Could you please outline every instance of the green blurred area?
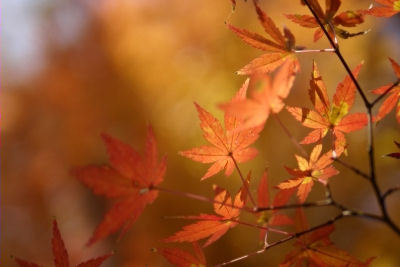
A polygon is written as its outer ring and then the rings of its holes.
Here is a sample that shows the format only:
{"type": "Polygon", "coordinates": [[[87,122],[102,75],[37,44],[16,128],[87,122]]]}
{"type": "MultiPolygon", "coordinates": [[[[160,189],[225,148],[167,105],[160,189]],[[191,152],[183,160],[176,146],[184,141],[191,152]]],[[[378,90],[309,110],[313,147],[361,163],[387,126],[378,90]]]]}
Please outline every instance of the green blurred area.
{"type": "MultiPolygon", "coordinates": [[[[114,249],[115,254],[104,266],[163,266],[168,264],[161,256],[150,251],[152,247],[168,246],[159,241],[181,228],[187,221],[162,218],[171,215],[194,215],[213,212],[211,205],[171,195],[161,194],[155,203],[147,209],[119,243],[114,236],[89,248],[84,245],[101,219],[109,204],[93,194],[68,173],[72,166],[107,163],[107,155],[99,133],[106,132],[142,151],[148,122],[154,128],[160,151],[168,155],[168,168],[163,187],[213,197],[212,184],[217,184],[235,192],[240,186],[240,179],[236,173],[229,177],[220,174],[205,181],[199,180],[207,168],[206,164],[196,163],[179,156],[176,152],[205,144],[193,102],[197,102],[218,118],[222,118],[222,112],[216,105],[230,99],[246,78],[234,73],[262,52],[243,44],[223,23],[228,20],[236,26],[263,34],[251,4],[239,0],[234,14],[229,1],[161,1],[102,0],[98,1],[58,1],[50,3],[43,1],[38,9],[32,10],[41,20],[38,45],[42,52],[40,62],[22,61],[30,75],[21,80],[16,69],[6,68],[14,63],[2,58],[1,125],[1,250],[0,261],[2,266],[15,266],[9,255],[14,255],[48,266],[52,261],[50,243],[52,218],[56,217],[73,264],[114,249]],[[63,29],[69,25],[79,25],[79,33],[63,39],[63,29]],[[79,20],[63,19],[66,8],[73,14],[79,14],[79,20]]],[[[370,100],[375,97],[367,91],[395,80],[387,56],[399,61],[400,20],[398,15],[390,19],[367,18],[364,24],[350,31],[373,30],[367,35],[340,41],[341,48],[351,67],[365,60],[359,79],[370,100]]],[[[383,224],[349,217],[337,223],[333,239],[337,245],[363,260],[376,255],[373,266],[400,266],[400,239],[383,224]]],[[[261,152],[256,159],[241,165],[243,173],[253,170],[253,192],[266,166],[272,186],[290,177],[282,166],[295,167],[295,148],[275,121],[270,119],[255,146],[261,152]]],[[[300,55],[301,69],[287,104],[310,107],[307,91],[312,59],[316,60],[331,96],[346,73],[335,56],[329,53],[300,55]]],[[[379,181],[383,189],[399,184],[399,161],[380,157],[396,150],[392,140],[400,140],[399,127],[392,112],[376,129],[376,153],[379,181]]],[[[237,227],[204,251],[210,264],[220,263],[260,248],[257,229],[237,227]]],[[[378,212],[371,186],[364,180],[338,165],[341,174],[331,179],[334,198],[353,207],[378,212]]],[[[260,1],[262,6],[280,27],[285,25],[294,32],[298,44],[313,48],[329,48],[327,41],[312,43],[313,30],[301,28],[287,20],[282,14],[307,13],[298,1],[260,1]]],[[[343,160],[367,172],[367,133],[365,129],[348,135],[349,155],[343,160]]],[[[289,243],[235,266],[276,266],[291,248],[289,243]]],[[[299,141],[309,131],[295,121],[285,110],[279,117],[299,141]]],[[[332,209],[308,209],[307,214],[311,223],[324,222],[336,213],[332,209]]],[[[393,219],[400,225],[399,204],[400,194],[393,194],[387,202],[393,219]]],[[[369,1],[345,1],[341,10],[368,8],[369,1]]],[[[316,185],[309,200],[324,198],[322,186],[316,185]]],[[[358,96],[352,112],[364,112],[362,102],[358,96]]],[[[12,25],[5,23],[5,28],[12,29],[12,25]]],[[[245,214],[244,219],[255,220],[245,214]]]]}

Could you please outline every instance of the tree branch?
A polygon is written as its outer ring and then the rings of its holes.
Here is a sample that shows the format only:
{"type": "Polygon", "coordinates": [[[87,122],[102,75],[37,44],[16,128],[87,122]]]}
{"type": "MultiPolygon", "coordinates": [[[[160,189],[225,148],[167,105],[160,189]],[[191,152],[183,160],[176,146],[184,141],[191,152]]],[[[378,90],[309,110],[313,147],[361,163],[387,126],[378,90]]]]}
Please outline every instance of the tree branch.
{"type": "Polygon", "coordinates": [[[334,40],[332,38],[324,26],[324,25],[318,16],[312,8],[308,0],[304,0],[304,2],[307,6],[310,11],[315,18],[318,23],[320,27],[323,31],[328,40],[334,49],[335,54],[337,55],[340,61],[346,70],[357,89],[357,90],[361,96],[366,106],[370,106],[370,104],[364,93],[361,88],[361,87],[352,72],[347,63],[343,57],[338,46],[334,40]]]}
{"type": "Polygon", "coordinates": [[[332,158],[332,160],[339,163],[343,166],[349,169],[358,175],[368,180],[370,180],[370,179],[369,175],[366,174],[357,168],[353,166],[348,164],[349,163],[344,162],[337,158],[332,158]]]}
{"type": "Polygon", "coordinates": [[[371,104],[372,107],[383,98],[394,88],[400,84],[400,78],[395,82],[386,90],[385,91],[385,92],[376,98],[371,104]]]}
{"type": "Polygon", "coordinates": [[[214,266],[217,266],[215,267],[223,266],[237,262],[245,259],[252,256],[266,252],[267,250],[271,248],[287,242],[293,239],[298,238],[306,234],[324,227],[330,225],[339,220],[350,215],[346,215],[342,213],[324,223],[318,225],[310,228],[306,230],[295,233],[285,238],[279,240],[268,245],[262,249],[255,251],[228,261],[222,263],[214,266]]]}

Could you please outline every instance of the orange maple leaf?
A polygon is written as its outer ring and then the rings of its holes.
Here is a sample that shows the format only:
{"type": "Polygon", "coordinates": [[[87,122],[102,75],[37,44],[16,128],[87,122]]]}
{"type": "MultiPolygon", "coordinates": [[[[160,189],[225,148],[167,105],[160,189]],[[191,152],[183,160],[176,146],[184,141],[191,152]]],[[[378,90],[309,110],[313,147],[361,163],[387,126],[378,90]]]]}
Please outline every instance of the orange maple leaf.
{"type": "MultiPolygon", "coordinates": [[[[338,11],[341,4],[341,0],[330,0],[326,1],[326,8],[325,13],[317,0],[308,0],[310,5],[324,26],[331,35],[333,35],[332,26],[335,34],[342,38],[347,38],[363,34],[366,32],[351,33],[336,26],[340,25],[346,27],[353,27],[364,22],[364,11],[347,11],[337,14],[338,11]]],[[[290,14],[286,15],[286,17],[292,21],[304,27],[309,28],[318,28],[314,34],[314,42],[318,41],[323,35],[323,32],[314,16],[309,15],[290,14]]]]}
{"type": "MultiPolygon", "coordinates": [[[[245,205],[247,197],[247,191],[246,186],[242,186],[241,190],[236,195],[233,200],[227,190],[214,186],[214,189],[216,194],[214,200],[214,210],[217,215],[201,214],[198,216],[184,216],[183,219],[190,219],[199,220],[198,222],[184,226],[181,231],[177,232],[173,235],[163,240],[165,242],[192,242],[209,237],[203,247],[205,247],[215,242],[231,228],[235,227],[238,223],[236,221],[240,214],[241,208],[245,205]]],[[[248,178],[246,182],[250,179],[248,178]]]]}
{"type": "MultiPolygon", "coordinates": [[[[54,260],[54,267],[70,267],[68,253],[65,247],[65,245],[59,230],[56,220],[53,220],[53,229],[52,248],[54,260]]],[[[76,266],[78,267],[98,267],[113,254],[109,253],[100,257],[91,259],[81,263],[76,266]]],[[[15,258],[16,263],[21,267],[40,267],[40,265],[17,258],[15,258]]]]}
{"type": "MultiPolygon", "coordinates": [[[[285,214],[281,214],[278,210],[272,210],[268,211],[264,211],[257,213],[258,223],[264,227],[273,226],[288,225],[293,224],[293,220],[285,214]]],[[[269,207],[271,203],[270,202],[270,194],[268,184],[268,176],[266,170],[263,174],[258,187],[257,202],[257,208],[269,207]]],[[[290,192],[290,190],[280,190],[275,196],[272,203],[272,207],[277,207],[285,205],[288,201],[293,192],[290,192]]],[[[262,241],[266,237],[267,231],[266,229],[260,229],[260,238],[262,241]]]]}
{"type": "Polygon", "coordinates": [[[241,75],[249,75],[257,73],[267,73],[272,71],[278,67],[286,61],[291,61],[297,65],[296,70],[300,69],[298,61],[294,53],[295,45],[295,38],[288,28],[284,28],[284,34],[282,34],[273,21],[258,5],[257,1],[253,1],[259,20],[265,31],[273,40],[267,39],[260,35],[246,30],[237,28],[232,25],[228,24],[228,28],[232,31],[245,42],[257,49],[263,50],[267,53],[255,59],[238,71],[237,73],[241,75]]]}
{"type": "Polygon", "coordinates": [[[143,211],[146,205],[150,204],[158,197],[158,191],[151,189],[152,187],[161,183],[166,171],[166,159],[165,155],[158,163],[158,153],[155,139],[152,128],[148,126],[144,157],[140,156],[133,148],[110,136],[105,134],[102,135],[104,141],[110,158],[110,165],[96,166],[87,166],[73,170],[73,174],[82,182],[87,186],[92,189],[95,194],[102,195],[108,198],[117,200],[106,214],[103,220],[98,226],[88,243],[89,245],[102,239],[122,228],[120,238],[137,219],[143,211]]]}
{"type": "Polygon", "coordinates": [[[192,243],[194,252],[195,252],[195,256],[194,256],[186,251],[176,248],[166,248],[158,249],[157,251],[162,255],[171,263],[179,267],[205,267],[206,265],[206,259],[204,254],[201,248],[196,241],[195,243],[192,243]]]}
{"type": "Polygon", "coordinates": [[[301,204],[304,202],[311,190],[315,181],[319,182],[326,185],[327,183],[327,179],[339,173],[333,166],[328,166],[333,162],[332,158],[332,151],[327,152],[321,156],[322,149],[322,145],[318,143],[313,149],[308,160],[300,156],[295,155],[299,168],[293,169],[286,167],[287,171],[293,176],[293,178],[283,182],[278,185],[277,187],[282,190],[296,188],[298,189],[297,195],[301,204]]]}
{"type": "MultiPolygon", "coordinates": [[[[247,129],[243,129],[241,120],[234,115],[225,112],[224,120],[225,122],[225,133],[219,121],[196,103],[195,103],[201,123],[200,126],[204,133],[203,136],[213,146],[203,146],[184,151],[179,152],[179,154],[198,162],[207,163],[214,163],[203,176],[202,180],[212,176],[224,169],[227,176],[231,175],[235,167],[235,163],[245,162],[254,158],[258,152],[255,148],[249,148],[248,146],[256,141],[259,137],[259,133],[262,129],[262,125],[260,126],[247,129]]],[[[244,99],[247,91],[248,81],[246,81],[240,90],[232,100],[234,102],[244,99]]]]}
{"type": "MultiPolygon", "coordinates": [[[[397,103],[396,112],[396,118],[399,124],[400,122],[400,87],[399,85],[395,87],[388,93],[388,96],[382,104],[379,109],[378,113],[374,118],[375,121],[378,121],[385,117],[396,105],[397,103]]],[[[400,65],[393,60],[394,59],[388,58],[391,62],[393,68],[398,79],[400,79],[400,65]]],[[[372,91],[375,94],[382,94],[392,86],[392,84],[388,84],[388,85],[383,86],[372,91]]]]}
{"type": "MultiPolygon", "coordinates": [[[[308,144],[320,141],[330,130],[334,136],[333,149],[334,153],[338,156],[343,152],[346,146],[346,141],[344,133],[349,133],[363,128],[368,122],[366,113],[356,113],[347,115],[354,102],[355,96],[355,85],[349,76],[346,76],[343,82],[339,83],[334,96],[332,106],[329,101],[326,88],[315,62],[314,61],[313,66],[312,78],[310,83],[309,95],[316,111],[307,108],[293,107],[287,107],[287,110],[293,115],[295,119],[302,123],[306,127],[314,129],[300,142],[303,144],[308,144]]],[[[353,71],[353,75],[357,77],[362,65],[360,63],[353,71]]]]}
{"type": "Polygon", "coordinates": [[[375,0],[375,2],[380,4],[383,6],[375,6],[369,9],[364,11],[365,13],[366,14],[378,17],[390,17],[400,12],[400,1],[398,0],[375,0]]]}
{"type": "MultiPolygon", "coordinates": [[[[361,261],[349,254],[348,252],[336,247],[330,239],[329,236],[334,230],[334,225],[329,225],[303,235],[298,238],[294,244],[295,249],[285,256],[285,260],[279,265],[280,267],[301,266],[304,264],[308,264],[311,266],[330,267],[328,266],[347,267],[368,267],[374,258],[370,258],[364,262],[361,261]]],[[[309,229],[308,223],[302,209],[297,209],[296,213],[297,231],[300,232],[309,229]]]]}
{"type": "Polygon", "coordinates": [[[227,112],[227,113],[237,117],[244,121],[242,128],[249,128],[263,125],[268,118],[270,114],[277,114],[282,110],[285,105],[283,101],[289,94],[294,82],[297,65],[287,60],[279,69],[273,79],[268,75],[253,75],[250,80],[253,88],[250,94],[250,98],[244,98],[224,104],[218,106],[227,112]]]}

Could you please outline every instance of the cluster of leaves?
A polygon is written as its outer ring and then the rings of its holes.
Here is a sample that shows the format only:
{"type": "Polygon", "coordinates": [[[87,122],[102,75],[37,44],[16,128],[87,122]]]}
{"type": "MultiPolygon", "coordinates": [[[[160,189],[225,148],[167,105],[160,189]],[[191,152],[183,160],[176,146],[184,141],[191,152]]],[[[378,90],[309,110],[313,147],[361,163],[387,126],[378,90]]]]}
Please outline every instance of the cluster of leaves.
{"type": "MultiPolygon", "coordinates": [[[[201,247],[206,247],[215,242],[232,228],[240,225],[259,228],[264,251],[274,244],[295,238],[294,249],[286,257],[280,266],[300,266],[304,261],[314,266],[367,266],[373,259],[362,262],[334,245],[329,236],[334,230],[333,222],[313,228],[309,227],[302,208],[316,181],[326,187],[331,177],[340,173],[333,165],[334,160],[347,153],[348,146],[345,134],[360,130],[369,123],[367,113],[349,113],[355,101],[356,87],[355,81],[361,69],[361,63],[339,83],[331,103],[325,84],[314,61],[308,93],[314,109],[286,106],[285,101],[291,90],[300,68],[296,53],[307,49],[295,45],[295,37],[289,29],[284,28],[282,33],[271,19],[254,0],[255,11],[262,26],[271,39],[228,24],[228,28],[248,44],[265,52],[238,71],[237,74],[249,76],[236,94],[229,102],[218,105],[224,113],[224,126],[211,114],[195,102],[204,137],[210,144],[183,151],[178,154],[198,162],[212,164],[200,180],[207,179],[222,171],[229,177],[236,169],[242,181],[242,186],[232,198],[227,190],[214,185],[214,198],[208,201],[213,205],[215,214],[203,214],[180,217],[185,220],[196,220],[162,241],[167,242],[188,242],[193,244],[194,255],[178,248],[161,248],[155,249],[170,262],[179,266],[206,266],[206,258],[198,242],[207,239],[201,247]],[[257,200],[251,194],[251,172],[244,179],[238,164],[252,160],[259,152],[251,146],[259,137],[270,116],[277,116],[285,107],[290,114],[305,127],[313,129],[299,144],[303,145],[316,143],[308,155],[295,155],[298,168],[285,167],[291,178],[278,184],[274,198],[271,203],[266,170],[257,187],[257,200]],[[289,203],[295,192],[297,196],[296,216],[292,218],[280,209],[289,203]],[[268,232],[275,232],[285,236],[280,242],[270,244],[268,232]],[[253,222],[240,221],[242,211],[254,213],[253,222]],[[323,152],[322,138],[332,137],[330,148],[323,152]],[[283,231],[280,226],[292,227],[292,232],[283,231]]],[[[149,125],[143,156],[130,146],[107,134],[102,135],[111,163],[99,166],[93,165],[73,169],[72,174],[96,194],[113,200],[113,204],[93,233],[87,245],[97,242],[120,230],[120,238],[138,218],[146,207],[157,199],[159,192],[168,190],[159,187],[166,172],[166,156],[159,159],[155,136],[149,125]]],[[[365,10],[338,12],[341,0],[326,0],[325,12],[317,0],[301,1],[314,11],[315,15],[285,15],[288,19],[306,28],[317,28],[314,34],[314,41],[319,40],[325,33],[337,42],[336,37],[347,38],[366,33],[350,33],[340,27],[353,27],[364,22],[365,15],[390,17],[400,11],[400,1],[386,0],[376,1],[383,5],[365,10]]],[[[399,80],[395,83],[376,88],[373,93],[387,97],[372,120],[381,121],[397,104],[396,117],[400,124],[399,80]]],[[[68,255],[57,226],[54,220],[52,244],[55,266],[69,266],[68,255]]],[[[98,266],[112,254],[106,255],[80,264],[77,266],[98,266]]],[[[400,67],[394,60],[389,59],[396,74],[400,80],[400,67]]],[[[40,266],[20,259],[14,258],[20,266],[40,266]]],[[[399,152],[386,155],[399,159],[399,152]]],[[[400,143],[395,143],[400,149],[400,143]]]]}

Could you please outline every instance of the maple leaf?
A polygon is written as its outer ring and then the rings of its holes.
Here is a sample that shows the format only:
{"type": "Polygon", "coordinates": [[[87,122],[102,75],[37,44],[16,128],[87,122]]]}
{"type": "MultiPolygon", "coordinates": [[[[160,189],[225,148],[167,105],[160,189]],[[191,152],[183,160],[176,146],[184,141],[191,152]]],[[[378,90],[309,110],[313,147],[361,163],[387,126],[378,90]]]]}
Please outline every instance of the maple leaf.
{"type": "MultiPolygon", "coordinates": [[[[68,253],[65,247],[64,242],[60,233],[56,220],[53,220],[53,237],[51,242],[52,244],[52,248],[54,260],[54,267],[70,267],[68,253]]],[[[91,259],[87,261],[81,263],[76,266],[78,267],[98,267],[113,254],[111,253],[99,257],[91,259]]],[[[16,263],[21,267],[40,267],[40,265],[17,258],[15,258],[16,263]]]]}
{"type": "MultiPolygon", "coordinates": [[[[339,26],[349,27],[353,27],[364,22],[364,11],[347,11],[337,14],[338,11],[341,4],[341,0],[327,0],[326,3],[325,13],[317,0],[308,0],[308,2],[324,26],[331,35],[333,35],[332,28],[337,36],[345,39],[351,37],[367,33],[365,32],[351,33],[338,27],[339,26]]],[[[295,23],[307,28],[318,28],[314,34],[314,42],[318,41],[323,35],[323,32],[314,16],[308,15],[291,14],[287,14],[286,17],[295,23]]]]}
{"type": "Polygon", "coordinates": [[[96,166],[88,166],[74,169],[72,172],[80,181],[93,190],[95,194],[102,195],[110,199],[115,199],[116,201],[105,215],[103,220],[98,226],[87,244],[90,245],[106,237],[122,228],[120,238],[137,219],[143,211],[146,205],[150,204],[158,197],[158,191],[150,189],[162,182],[166,169],[166,156],[162,157],[161,162],[157,162],[158,154],[156,142],[152,128],[149,126],[147,130],[147,134],[144,157],[140,156],[132,147],[108,135],[104,134],[102,136],[110,158],[110,165],[96,166]]]}
{"type": "MultiPolygon", "coordinates": [[[[302,123],[306,127],[314,129],[301,142],[301,144],[308,144],[317,142],[327,135],[328,131],[331,131],[334,139],[333,146],[334,156],[339,156],[346,149],[346,141],[344,133],[348,133],[362,129],[368,122],[366,113],[356,113],[347,115],[353,105],[355,97],[355,85],[349,76],[346,76],[344,80],[338,84],[336,91],[334,95],[332,105],[330,104],[326,88],[315,62],[313,64],[312,78],[310,84],[309,95],[315,109],[314,111],[307,108],[293,107],[287,107],[287,110],[293,115],[295,119],[302,123]]],[[[353,75],[357,77],[362,65],[360,63],[353,71],[353,75]]]]}
{"type": "MultiPolygon", "coordinates": [[[[392,152],[394,153],[390,153],[383,156],[389,157],[392,157],[398,159],[400,159],[400,152],[392,152]]],[[[394,142],[398,149],[400,149],[400,143],[395,141],[394,142]]]]}
{"type": "MultiPolygon", "coordinates": [[[[258,223],[264,227],[271,226],[277,226],[293,224],[293,220],[285,214],[281,214],[278,210],[272,210],[268,211],[264,211],[257,213],[258,223]]],[[[258,187],[257,202],[257,208],[270,207],[270,194],[268,184],[268,176],[266,170],[263,174],[258,187]]],[[[293,190],[280,190],[275,196],[272,203],[272,206],[277,207],[285,205],[289,199],[293,192],[293,190]]],[[[268,230],[260,229],[260,239],[263,240],[266,236],[268,230]]]]}
{"type": "MultiPolygon", "coordinates": [[[[203,248],[215,242],[221,237],[230,229],[234,227],[238,224],[236,221],[240,214],[241,208],[243,208],[246,203],[247,197],[247,187],[243,186],[233,199],[231,197],[228,191],[217,186],[214,186],[215,195],[214,200],[214,210],[217,215],[201,214],[198,216],[183,216],[184,219],[198,220],[197,222],[183,227],[182,230],[177,232],[173,235],[163,240],[165,242],[194,242],[208,237],[208,239],[203,246],[203,248]]],[[[247,183],[249,178],[248,176],[247,183]]]]}
{"type": "MultiPolygon", "coordinates": [[[[280,267],[299,266],[307,265],[311,266],[330,267],[328,266],[345,267],[368,267],[374,258],[370,258],[364,262],[357,259],[345,251],[335,246],[329,237],[334,230],[334,225],[328,225],[306,234],[300,236],[294,244],[295,249],[293,251],[286,255],[285,260],[279,265],[280,267]]],[[[296,214],[297,227],[299,232],[309,229],[309,227],[302,209],[297,209],[296,214]]]]}
{"type": "Polygon", "coordinates": [[[201,248],[196,241],[195,243],[192,243],[195,254],[195,256],[194,256],[186,251],[176,248],[166,248],[158,249],[157,251],[162,255],[171,263],[177,266],[182,267],[205,267],[206,265],[206,260],[203,252],[201,248]]]}
{"type": "Polygon", "coordinates": [[[277,187],[282,190],[294,188],[298,189],[297,193],[300,203],[304,202],[311,190],[315,180],[325,185],[327,184],[327,179],[339,173],[333,166],[328,166],[333,162],[332,158],[332,151],[327,152],[321,156],[322,149],[322,145],[318,143],[313,149],[308,160],[300,156],[295,155],[299,168],[293,169],[285,167],[289,174],[293,175],[293,178],[290,179],[279,184],[277,187]]]}
{"type": "MultiPolygon", "coordinates": [[[[204,133],[203,136],[212,146],[203,146],[184,151],[179,152],[179,154],[198,162],[207,163],[214,163],[202,177],[201,180],[208,178],[225,169],[225,176],[231,175],[235,167],[234,159],[238,163],[249,161],[257,155],[258,151],[254,148],[247,147],[256,141],[263,126],[262,125],[244,130],[242,126],[243,122],[239,118],[234,115],[225,112],[224,120],[225,124],[225,133],[219,121],[196,103],[195,103],[201,123],[200,126],[204,133]]],[[[246,81],[231,102],[235,102],[245,98],[248,85],[248,81],[246,81]]]]}
{"type": "Polygon", "coordinates": [[[380,4],[383,6],[375,6],[369,9],[364,11],[364,13],[370,15],[378,17],[390,17],[400,12],[400,0],[375,0],[375,2],[380,4]]]}
{"type": "Polygon", "coordinates": [[[258,5],[257,1],[253,1],[259,20],[265,31],[273,40],[267,39],[257,33],[253,33],[244,29],[237,28],[229,23],[227,27],[245,42],[257,49],[267,52],[267,53],[253,60],[247,65],[240,69],[237,73],[241,75],[249,75],[257,73],[267,73],[272,71],[278,67],[286,61],[290,61],[298,67],[294,68],[298,71],[300,69],[298,60],[294,53],[295,47],[295,38],[288,28],[284,28],[284,33],[282,34],[273,21],[258,5]]]}
{"type": "Polygon", "coordinates": [[[283,101],[289,94],[294,82],[297,65],[287,60],[279,69],[273,79],[268,75],[253,75],[250,80],[253,88],[250,94],[250,98],[244,98],[221,105],[218,106],[232,116],[236,116],[244,122],[241,128],[249,128],[258,126],[264,124],[268,118],[270,114],[277,114],[282,110],[285,105],[283,101]]]}
{"type": "MultiPolygon", "coordinates": [[[[378,111],[378,114],[374,117],[374,121],[378,121],[385,117],[396,105],[397,103],[396,112],[396,118],[399,124],[400,122],[400,100],[399,102],[400,94],[400,86],[395,86],[397,87],[392,88],[387,97],[380,107],[378,111]]],[[[394,59],[389,58],[396,75],[399,80],[400,78],[400,65],[393,60],[394,59]]],[[[375,94],[382,94],[386,92],[391,86],[391,84],[386,85],[371,91],[375,94]]]]}

